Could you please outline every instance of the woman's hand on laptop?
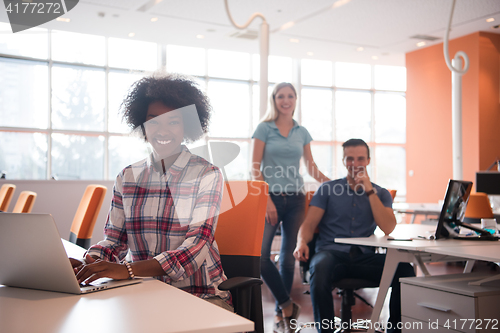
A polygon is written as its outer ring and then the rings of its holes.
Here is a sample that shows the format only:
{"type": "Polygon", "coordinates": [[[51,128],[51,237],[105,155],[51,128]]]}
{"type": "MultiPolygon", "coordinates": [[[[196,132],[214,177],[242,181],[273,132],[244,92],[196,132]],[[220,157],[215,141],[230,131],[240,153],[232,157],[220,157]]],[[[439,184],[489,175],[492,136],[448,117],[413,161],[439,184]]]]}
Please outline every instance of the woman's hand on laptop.
{"type": "Polygon", "coordinates": [[[76,276],[77,272],[82,268],[80,267],[86,264],[84,260],[85,259],[78,259],[72,258],[70,257],[69,259],[75,273],[76,276]]]}
{"type": "Polygon", "coordinates": [[[88,284],[100,278],[111,278],[117,280],[123,280],[129,278],[129,274],[126,266],[121,264],[104,261],[100,259],[96,259],[86,254],[85,261],[87,263],[80,262],[80,265],[75,267],[73,263],[78,265],[77,260],[71,261],[72,257],[70,260],[75,270],[77,270],[76,275],[79,283],[84,283],[88,284]]]}
{"type": "Polygon", "coordinates": [[[90,260],[92,261],[88,262],[86,258],[79,259],[73,258],[70,257],[69,259],[75,273],[75,276],[84,264],[85,266],[87,263],[93,262],[100,258],[93,256],[89,256],[87,255],[90,260]]]}

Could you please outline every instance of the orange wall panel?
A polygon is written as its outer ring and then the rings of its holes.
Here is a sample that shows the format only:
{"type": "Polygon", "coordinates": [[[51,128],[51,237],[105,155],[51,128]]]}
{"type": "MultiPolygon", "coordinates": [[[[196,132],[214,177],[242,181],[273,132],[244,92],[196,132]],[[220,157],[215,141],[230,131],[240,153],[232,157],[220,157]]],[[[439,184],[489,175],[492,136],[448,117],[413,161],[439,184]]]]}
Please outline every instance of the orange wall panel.
{"type": "Polygon", "coordinates": [[[479,143],[480,147],[479,164],[480,170],[485,170],[496,160],[500,157],[500,81],[499,77],[500,69],[500,34],[479,32],[480,53],[479,74],[479,107],[480,111],[479,120],[480,128],[479,143]]]}
{"type": "MultiPolygon", "coordinates": [[[[453,175],[452,152],[452,120],[451,101],[452,95],[451,71],[447,68],[444,58],[442,43],[406,54],[407,80],[407,202],[436,202],[443,199],[447,182],[453,175]]],[[[449,41],[449,51],[451,59],[459,49],[468,55],[470,63],[468,72],[462,78],[462,126],[463,164],[464,180],[475,180],[475,172],[479,169],[480,143],[479,81],[480,63],[479,32],[449,41]]]]}

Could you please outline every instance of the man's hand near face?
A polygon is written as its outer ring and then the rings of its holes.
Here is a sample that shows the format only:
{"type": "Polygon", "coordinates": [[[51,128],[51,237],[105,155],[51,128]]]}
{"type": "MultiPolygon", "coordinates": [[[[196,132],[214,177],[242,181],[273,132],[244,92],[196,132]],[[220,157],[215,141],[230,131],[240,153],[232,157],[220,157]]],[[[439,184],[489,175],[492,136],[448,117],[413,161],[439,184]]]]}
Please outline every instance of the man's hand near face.
{"type": "Polygon", "coordinates": [[[368,148],[363,145],[352,146],[344,147],[344,165],[346,166],[348,173],[347,179],[350,185],[353,190],[359,190],[359,186],[363,188],[363,192],[370,194],[369,197],[370,204],[375,222],[386,235],[393,231],[396,224],[396,220],[392,208],[384,206],[376,194],[372,191],[373,187],[366,169],[370,162],[370,160],[368,148]]]}
{"type": "Polygon", "coordinates": [[[356,172],[353,178],[355,183],[356,187],[361,186],[362,186],[365,192],[371,191],[373,187],[369,176],[365,167],[363,167],[361,171],[360,169],[357,173],[356,172]]]}

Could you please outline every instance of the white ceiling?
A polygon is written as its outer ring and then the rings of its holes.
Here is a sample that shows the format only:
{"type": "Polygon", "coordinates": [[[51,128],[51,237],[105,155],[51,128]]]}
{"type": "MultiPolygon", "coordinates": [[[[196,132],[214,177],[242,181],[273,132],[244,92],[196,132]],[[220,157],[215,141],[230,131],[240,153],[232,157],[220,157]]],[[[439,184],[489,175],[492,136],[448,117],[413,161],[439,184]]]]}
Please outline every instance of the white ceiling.
{"type": "MultiPolygon", "coordinates": [[[[254,12],[263,13],[270,26],[270,54],[275,55],[328,60],[396,65],[404,65],[404,54],[418,48],[415,44],[421,40],[409,38],[415,35],[428,35],[440,38],[434,42],[426,42],[430,45],[442,42],[451,8],[452,0],[247,0],[228,0],[232,16],[237,23],[243,25],[254,12]],[[282,25],[294,21],[294,26],[281,30],[282,25]],[[299,43],[292,43],[289,39],[298,39],[299,43]],[[360,46],[365,50],[355,51],[360,46]],[[371,58],[377,56],[377,61],[371,58]]],[[[52,21],[42,26],[55,29],[126,38],[131,31],[135,33],[134,39],[181,45],[259,53],[259,40],[238,39],[229,36],[238,30],[230,24],[224,6],[224,0],[80,0],[77,6],[63,17],[71,18],[71,23],[52,21]],[[151,17],[158,17],[158,22],[151,22],[151,17]],[[196,35],[204,35],[204,39],[198,39],[196,35]]],[[[452,24],[451,39],[479,31],[500,33],[500,29],[491,28],[500,23],[500,0],[457,0],[452,24]],[[489,23],[485,20],[491,17],[496,21],[489,23]]],[[[248,28],[252,30],[259,30],[261,19],[256,19],[248,28]]],[[[3,9],[0,13],[0,21],[9,22],[6,13],[3,9]]]]}

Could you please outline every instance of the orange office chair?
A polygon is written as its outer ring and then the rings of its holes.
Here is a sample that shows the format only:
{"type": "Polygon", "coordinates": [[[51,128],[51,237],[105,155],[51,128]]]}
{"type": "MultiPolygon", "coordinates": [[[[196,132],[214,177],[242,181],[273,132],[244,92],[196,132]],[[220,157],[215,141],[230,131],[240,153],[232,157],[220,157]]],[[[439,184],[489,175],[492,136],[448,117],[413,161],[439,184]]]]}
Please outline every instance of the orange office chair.
{"type": "Polygon", "coordinates": [[[304,216],[306,215],[309,207],[310,202],[315,192],[316,191],[308,191],[307,193],[306,191],[306,196],[305,209],[304,216]]]}
{"type": "Polygon", "coordinates": [[[396,196],[397,190],[391,189],[387,189],[391,195],[393,202],[396,196]]]}
{"type": "Polygon", "coordinates": [[[99,214],[107,189],[107,187],[100,185],[88,185],[81,200],[78,208],[74,217],[70,231],[69,241],[86,249],[90,247],[91,243],[91,239],[96,220],[99,214]]]}
{"type": "Polygon", "coordinates": [[[464,222],[471,223],[481,223],[481,218],[494,218],[494,216],[490,203],[489,199],[486,193],[476,192],[478,193],[471,193],[469,199],[466,209],[465,214],[464,222]]]}
{"type": "Polygon", "coordinates": [[[14,192],[16,188],[16,185],[12,184],[3,184],[1,188],[0,189],[0,211],[2,211],[6,212],[10,204],[14,192]]]}
{"type": "Polygon", "coordinates": [[[268,184],[262,181],[232,181],[224,183],[224,192],[221,207],[222,212],[219,216],[215,233],[215,239],[218,245],[224,272],[229,279],[218,286],[220,290],[230,290],[233,297],[233,303],[236,313],[254,322],[256,332],[264,332],[261,289],[262,280],[260,280],[260,259],[262,240],[264,231],[268,192],[268,184]]]}
{"type": "Polygon", "coordinates": [[[37,193],[30,191],[22,191],[19,196],[14,207],[12,212],[15,213],[30,213],[32,209],[36,199],[37,195],[37,193]]]}

